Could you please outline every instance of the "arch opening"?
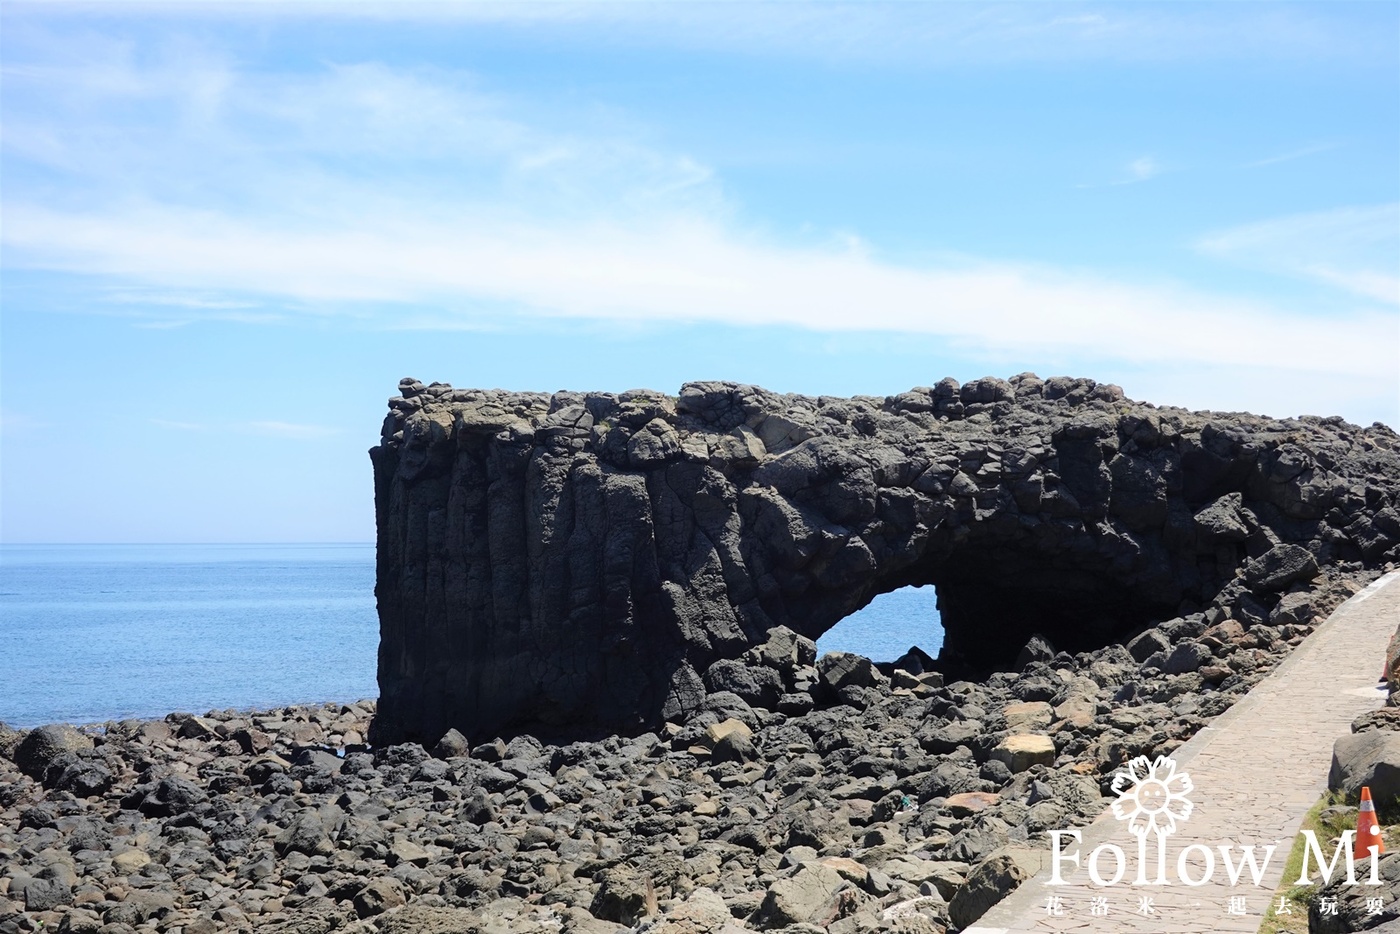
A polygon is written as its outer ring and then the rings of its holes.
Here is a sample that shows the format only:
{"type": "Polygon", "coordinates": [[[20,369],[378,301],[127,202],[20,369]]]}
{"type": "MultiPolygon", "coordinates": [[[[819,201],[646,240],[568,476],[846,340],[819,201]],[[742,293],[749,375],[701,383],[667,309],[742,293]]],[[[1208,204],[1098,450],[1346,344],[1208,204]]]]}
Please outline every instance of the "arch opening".
{"type": "Polygon", "coordinates": [[[940,549],[871,584],[876,595],[829,626],[815,626],[819,651],[851,651],[888,665],[915,645],[934,659],[934,666],[950,678],[979,680],[996,671],[1016,670],[1022,662],[1022,651],[1033,637],[1042,637],[1055,652],[1078,653],[1120,643],[1153,624],[1195,610],[1198,605],[1166,562],[1149,558],[1129,568],[1105,559],[1096,549],[1058,550],[1028,547],[993,536],[973,535],[954,546],[940,549]]]}
{"type": "Polygon", "coordinates": [[[938,594],[933,584],[905,586],[876,596],[865,606],[843,618],[816,640],[818,655],[833,651],[851,652],[865,656],[876,662],[893,662],[915,646],[932,658],[937,658],[944,642],[944,632],[938,609],[938,594]]]}

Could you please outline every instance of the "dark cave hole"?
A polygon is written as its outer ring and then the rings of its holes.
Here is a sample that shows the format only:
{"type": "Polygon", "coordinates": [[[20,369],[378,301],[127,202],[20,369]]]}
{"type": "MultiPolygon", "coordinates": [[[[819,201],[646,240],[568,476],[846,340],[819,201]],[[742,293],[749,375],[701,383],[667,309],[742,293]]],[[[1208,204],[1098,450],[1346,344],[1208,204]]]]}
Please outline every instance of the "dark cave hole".
{"type": "Polygon", "coordinates": [[[1130,637],[1136,631],[1176,615],[1181,595],[1156,593],[1119,578],[1103,566],[1006,551],[995,556],[958,555],[943,563],[935,578],[940,598],[939,606],[947,636],[938,663],[947,674],[984,676],[992,671],[1013,669],[1023,647],[1035,634],[1045,637],[1056,651],[1075,653],[1097,649],[1130,637]]]}
{"type": "Polygon", "coordinates": [[[1107,565],[1094,555],[1063,555],[1009,547],[963,547],[950,554],[923,561],[877,583],[877,595],[865,606],[837,622],[821,636],[818,649],[856,651],[878,662],[890,662],[915,644],[936,659],[935,667],[950,678],[980,680],[993,672],[1015,670],[1022,650],[1033,636],[1043,636],[1057,652],[1079,653],[1122,642],[1149,626],[1180,614],[1184,594],[1177,587],[1147,584],[1142,577],[1107,565]],[[942,638],[936,650],[927,639],[933,626],[942,638]],[[875,639],[870,630],[883,626],[886,631],[875,639]]]}

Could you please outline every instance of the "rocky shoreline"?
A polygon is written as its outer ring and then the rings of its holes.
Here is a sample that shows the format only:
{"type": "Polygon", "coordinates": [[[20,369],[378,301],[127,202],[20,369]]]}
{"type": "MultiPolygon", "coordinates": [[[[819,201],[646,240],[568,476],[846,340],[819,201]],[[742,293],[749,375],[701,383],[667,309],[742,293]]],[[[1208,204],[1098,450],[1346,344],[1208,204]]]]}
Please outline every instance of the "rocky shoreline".
{"type": "Polygon", "coordinates": [[[1340,603],[1379,573],[1329,568],[1290,583],[1268,619],[1233,619],[1220,608],[1159,623],[1121,644],[1071,655],[1033,637],[1013,671],[949,684],[920,652],[883,666],[844,652],[816,658],[814,642],[779,626],[740,659],[710,666],[703,703],[657,732],[554,745],[525,735],[475,745],[452,731],[430,750],[415,744],[365,747],[374,702],[168,716],[157,720],[0,731],[0,934],[25,931],[123,932],[544,932],[688,934],[753,930],[945,932],[965,927],[1040,865],[1048,829],[1085,825],[1103,809],[1111,772],[1131,756],[1169,753],[1242,696],[1340,603]]]}

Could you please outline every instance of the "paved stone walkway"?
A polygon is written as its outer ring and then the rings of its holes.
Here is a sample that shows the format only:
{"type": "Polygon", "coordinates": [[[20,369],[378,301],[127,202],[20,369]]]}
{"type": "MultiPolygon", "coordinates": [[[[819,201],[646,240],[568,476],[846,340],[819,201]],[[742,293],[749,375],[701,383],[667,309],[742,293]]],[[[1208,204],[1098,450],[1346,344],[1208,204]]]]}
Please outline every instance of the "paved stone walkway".
{"type": "MultiPolygon", "coordinates": [[[[1221,934],[1257,931],[1304,815],[1325,790],[1334,740],[1348,732],[1351,719],[1384,703],[1384,689],[1376,687],[1387,643],[1400,622],[1400,572],[1390,573],[1348,600],[1245,697],[1180,748],[1172,757],[1194,783],[1192,813],[1166,841],[1168,885],[1136,885],[1138,841],[1108,808],[1091,826],[1082,828],[1082,844],[1065,839],[1064,854],[1080,853],[1079,868],[1062,862],[1063,885],[1052,886],[1048,855],[1045,867],[970,928],[964,934],[1030,934],[1034,932],[1151,932],[1155,934],[1221,934]],[[1231,887],[1218,848],[1233,843],[1232,862],[1239,863],[1241,846],[1253,843],[1262,862],[1264,845],[1278,844],[1257,887],[1247,872],[1231,887]],[[1127,872],[1117,885],[1098,886],[1088,878],[1088,855],[1101,843],[1113,843],[1127,854],[1127,872]],[[1215,857],[1215,872],[1205,884],[1192,888],[1177,882],[1177,860],[1182,850],[1195,843],[1208,847],[1215,857]],[[1151,913],[1142,912],[1143,898],[1151,898],[1151,913]]],[[[1111,879],[1116,868],[1112,851],[1105,851],[1097,863],[1101,879],[1111,879]]],[[[1194,849],[1186,868],[1194,880],[1205,872],[1205,856],[1194,849]]],[[[1154,836],[1148,835],[1149,853],[1155,855],[1154,836]]],[[[1156,879],[1154,857],[1146,878],[1156,879]]]]}

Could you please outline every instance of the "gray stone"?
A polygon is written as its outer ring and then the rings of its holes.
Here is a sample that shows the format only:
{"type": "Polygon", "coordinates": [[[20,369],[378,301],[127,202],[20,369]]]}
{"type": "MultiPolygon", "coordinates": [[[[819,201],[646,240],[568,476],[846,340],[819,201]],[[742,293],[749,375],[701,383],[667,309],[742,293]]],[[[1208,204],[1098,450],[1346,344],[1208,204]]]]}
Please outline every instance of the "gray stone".
{"type": "Polygon", "coordinates": [[[717,692],[728,691],[738,696],[751,706],[773,708],[783,691],[781,676],[773,668],[753,666],[735,659],[722,659],[712,664],[705,674],[705,681],[710,690],[717,692]]]}
{"type": "Polygon", "coordinates": [[[839,873],[832,869],[817,863],[808,863],[800,867],[794,874],[778,879],[768,888],[759,911],[765,929],[819,921],[827,915],[838,892],[847,885],[839,873]]]}
{"type": "Polygon", "coordinates": [[[938,754],[950,753],[960,746],[970,745],[983,735],[984,727],[979,720],[958,720],[919,734],[919,742],[927,752],[938,754]]]}
{"type": "Polygon", "coordinates": [[[1156,653],[1166,653],[1170,647],[1170,643],[1166,635],[1160,630],[1156,628],[1151,628],[1130,639],[1126,646],[1135,661],[1143,662],[1156,653]]]}
{"type": "Polygon", "coordinates": [[[1210,649],[1200,643],[1187,641],[1179,644],[1167,655],[1161,669],[1168,674],[1181,674],[1196,671],[1213,657],[1210,649]]]}
{"type": "Polygon", "coordinates": [[[311,856],[328,856],[335,852],[335,847],[319,814],[312,812],[297,817],[275,840],[275,847],[280,856],[294,851],[311,856]]]}
{"type": "Polygon", "coordinates": [[[164,892],[141,890],[131,891],[119,904],[107,909],[103,916],[104,923],[122,923],[134,926],[140,925],[150,920],[163,918],[175,910],[175,899],[171,894],[164,892]]]}
{"type": "Polygon", "coordinates": [[[358,917],[365,918],[379,915],[389,910],[406,904],[406,899],[402,883],[396,878],[385,876],[374,879],[354,894],[353,905],[358,917]]]}
{"type": "Polygon", "coordinates": [[[766,641],[757,648],[757,653],[763,664],[790,675],[800,667],[815,665],[817,653],[816,645],[813,640],[797,633],[786,626],[779,625],[769,630],[766,641]]]}
{"type": "Polygon", "coordinates": [[[1041,734],[1013,734],[1001,740],[991,751],[991,757],[1005,763],[1013,773],[1023,772],[1035,765],[1053,765],[1056,754],[1056,748],[1051,737],[1041,734]]]}
{"type": "Polygon", "coordinates": [[[1381,807],[1389,807],[1400,798],[1400,733],[1388,731],[1370,731],[1341,737],[1334,744],[1329,780],[1329,789],[1343,792],[1350,801],[1358,800],[1361,786],[1369,786],[1373,799],[1381,807]]]}
{"type": "Polygon", "coordinates": [[[94,745],[91,737],[66,724],[48,724],[30,731],[19,744],[14,755],[15,764],[27,775],[37,781],[42,781],[50,765],[60,756],[66,753],[80,753],[92,750],[94,745]]]}
{"type": "Polygon", "coordinates": [[[977,817],[951,840],[941,854],[944,858],[974,865],[986,858],[1008,842],[1009,834],[1008,824],[996,817],[989,817],[984,814],[977,817]]]}
{"type": "Polygon", "coordinates": [[[177,734],[180,738],[204,740],[212,740],[220,738],[216,730],[218,723],[205,717],[192,716],[184,720],[180,725],[177,734]]]}
{"type": "Polygon", "coordinates": [[[427,866],[433,857],[430,852],[420,845],[408,839],[402,839],[394,842],[389,846],[389,862],[391,866],[402,864],[412,865],[421,868],[427,866]]]}
{"type": "Polygon", "coordinates": [[[20,889],[26,911],[35,912],[49,911],[62,905],[71,904],[73,899],[72,887],[58,880],[35,878],[24,882],[20,889]]]}
{"type": "Polygon", "coordinates": [[[114,786],[115,777],[106,764],[99,760],[78,757],[72,754],[64,754],[52,763],[45,777],[45,784],[53,790],[69,792],[80,798],[103,795],[114,786]]]}
{"type": "Polygon", "coordinates": [[[1219,542],[1242,542],[1249,537],[1249,528],[1240,515],[1244,499],[1239,492],[1233,492],[1220,497],[1196,512],[1193,518],[1193,522],[1196,533],[1205,543],[1212,544],[1219,542]]]}
{"type": "Polygon", "coordinates": [[[1054,647],[1048,639],[1038,633],[1031,636],[1019,653],[1013,665],[1016,670],[1023,670],[1033,662],[1048,663],[1055,657],[1056,652],[1054,647]]]}
{"type": "Polygon", "coordinates": [[[303,766],[327,774],[335,774],[341,771],[343,760],[328,750],[311,747],[307,747],[296,751],[289,759],[293,766],[303,766]]]}
{"type": "Polygon", "coordinates": [[[142,813],[152,817],[167,817],[189,812],[205,802],[207,796],[199,787],[190,781],[176,776],[169,776],[160,780],[151,791],[146,794],[139,804],[139,809],[142,813]]]}
{"type": "Polygon", "coordinates": [[[468,756],[470,746],[467,740],[456,728],[448,730],[433,748],[432,754],[440,759],[444,759],[468,756]]]}
{"type": "Polygon", "coordinates": [[[1278,591],[1297,581],[1310,581],[1319,574],[1319,567],[1314,556],[1306,548],[1291,544],[1280,544],[1260,556],[1245,563],[1243,570],[1243,578],[1251,586],[1267,592],[1278,591]]]}
{"type": "Polygon", "coordinates": [[[869,687],[875,685],[878,673],[870,659],[857,654],[837,651],[827,653],[817,660],[817,666],[820,682],[825,689],[833,693],[847,687],[869,687]]]}
{"type": "Polygon", "coordinates": [[[1364,884],[1346,885],[1345,867],[1333,877],[1331,882],[1321,887],[1308,902],[1308,929],[1311,934],[1341,934],[1363,930],[1379,932],[1400,931],[1400,853],[1383,856],[1377,869],[1380,886],[1365,884],[1370,866],[1369,860],[1357,865],[1356,880],[1364,884]],[[1322,913],[1322,898],[1335,901],[1337,912],[1322,913]],[[1381,899],[1379,911],[1374,911],[1368,900],[1381,899]]]}
{"type": "Polygon", "coordinates": [[[904,671],[916,676],[934,673],[934,659],[917,646],[911,646],[904,654],[894,661],[893,666],[896,670],[904,671]]]}
{"type": "Polygon", "coordinates": [[[750,737],[744,733],[735,731],[726,734],[715,743],[711,751],[711,760],[716,763],[727,762],[751,762],[759,757],[750,737]]]}
{"type": "Polygon", "coordinates": [[[1351,724],[1352,733],[1361,733],[1375,730],[1400,731],[1400,707],[1387,706],[1370,711],[1355,718],[1351,724]]]}
{"type": "Polygon", "coordinates": [[[954,894],[948,906],[949,916],[953,923],[961,928],[969,927],[986,913],[992,907],[1017,888],[1028,876],[1012,855],[1006,853],[994,854],[977,865],[954,894]]]}
{"type": "Polygon", "coordinates": [[[700,887],[691,892],[684,900],[670,909],[653,926],[646,928],[649,934],[736,934],[747,929],[736,924],[723,899],[710,888],[700,887]]]}
{"type": "Polygon", "coordinates": [[[603,871],[598,881],[599,885],[590,907],[590,912],[599,919],[630,926],[658,913],[657,898],[651,878],[627,866],[617,866],[603,871]]]}

